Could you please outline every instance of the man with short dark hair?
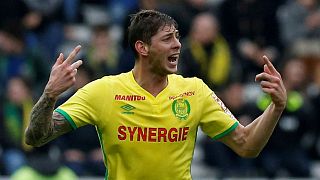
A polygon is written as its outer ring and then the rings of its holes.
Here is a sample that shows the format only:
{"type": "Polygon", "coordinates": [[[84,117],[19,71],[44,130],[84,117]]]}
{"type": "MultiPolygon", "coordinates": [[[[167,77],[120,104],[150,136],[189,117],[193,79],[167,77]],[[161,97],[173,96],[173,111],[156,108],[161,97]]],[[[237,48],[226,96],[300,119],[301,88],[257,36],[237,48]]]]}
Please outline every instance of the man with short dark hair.
{"type": "Polygon", "coordinates": [[[59,95],[70,87],[74,82],[78,67],[82,64],[81,60],[72,63],[81,46],[76,47],[65,60],[61,53],[52,69],[50,77],[43,94],[32,110],[30,123],[26,133],[26,142],[35,146],[39,146],[67,132],[88,124],[96,125],[105,159],[105,164],[108,169],[106,179],[191,179],[191,165],[198,126],[209,136],[224,143],[242,157],[254,157],[258,155],[267,142],[286,104],[286,92],[280,75],[273,66],[267,57],[263,57],[264,61],[264,72],[256,76],[256,80],[260,81],[262,90],[271,96],[272,102],[262,115],[246,127],[242,126],[234,117],[212,90],[198,78],[184,78],[176,74],[181,45],[175,20],[165,14],[152,10],[143,10],[132,16],[129,31],[129,43],[135,53],[136,61],[132,71],[114,76],[106,76],[90,83],[78,91],[69,100],[54,111],[54,105],[59,95]]]}

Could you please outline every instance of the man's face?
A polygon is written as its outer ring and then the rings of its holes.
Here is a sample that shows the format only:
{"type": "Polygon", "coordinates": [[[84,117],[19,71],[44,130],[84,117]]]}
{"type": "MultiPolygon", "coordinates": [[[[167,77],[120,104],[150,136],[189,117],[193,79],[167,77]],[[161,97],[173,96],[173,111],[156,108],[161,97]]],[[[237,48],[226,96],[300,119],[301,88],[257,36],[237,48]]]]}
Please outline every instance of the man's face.
{"type": "Polygon", "coordinates": [[[149,61],[150,69],[152,72],[161,76],[164,76],[168,74],[176,73],[177,71],[178,60],[180,52],[181,46],[181,44],[179,40],[179,34],[178,30],[176,30],[174,26],[164,26],[166,27],[161,27],[158,31],[151,39],[151,43],[149,46],[149,61]]]}

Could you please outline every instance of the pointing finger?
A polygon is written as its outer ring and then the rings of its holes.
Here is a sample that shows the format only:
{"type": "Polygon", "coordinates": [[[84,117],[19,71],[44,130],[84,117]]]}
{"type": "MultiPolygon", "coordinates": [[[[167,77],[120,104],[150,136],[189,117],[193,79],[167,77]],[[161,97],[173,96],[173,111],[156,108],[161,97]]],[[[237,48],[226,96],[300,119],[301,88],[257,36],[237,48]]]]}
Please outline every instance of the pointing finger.
{"type": "Polygon", "coordinates": [[[265,64],[266,64],[269,71],[270,72],[274,74],[275,74],[279,73],[277,71],[271,62],[267,57],[267,56],[264,55],[263,58],[265,64]]]}
{"type": "Polygon", "coordinates": [[[77,55],[81,48],[81,46],[79,45],[72,50],[74,51],[72,51],[64,62],[64,63],[71,64],[71,63],[74,59],[76,55],[77,55]]]}
{"type": "Polygon", "coordinates": [[[265,63],[264,65],[263,69],[264,67],[264,72],[269,73],[267,74],[271,74],[271,72],[267,65],[265,63]]]}

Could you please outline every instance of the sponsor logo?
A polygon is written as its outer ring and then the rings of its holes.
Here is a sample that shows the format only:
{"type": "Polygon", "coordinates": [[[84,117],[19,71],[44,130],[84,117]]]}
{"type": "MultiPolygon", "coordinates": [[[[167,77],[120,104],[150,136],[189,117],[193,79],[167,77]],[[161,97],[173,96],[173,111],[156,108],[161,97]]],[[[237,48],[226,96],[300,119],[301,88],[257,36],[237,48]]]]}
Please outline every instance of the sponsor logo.
{"type": "Polygon", "coordinates": [[[133,114],[135,113],[131,111],[137,108],[134,107],[134,106],[127,104],[120,107],[124,110],[126,111],[122,112],[124,114],[133,114]]]}
{"type": "Polygon", "coordinates": [[[187,91],[189,92],[185,92],[175,96],[169,96],[169,100],[173,100],[179,98],[188,97],[186,96],[191,96],[195,95],[195,91],[187,91]]]}
{"type": "Polygon", "coordinates": [[[117,101],[141,101],[145,100],[145,96],[135,95],[115,95],[114,99],[117,101]]]}
{"type": "Polygon", "coordinates": [[[187,138],[189,131],[189,127],[173,128],[168,128],[160,127],[162,128],[150,127],[130,127],[122,125],[118,127],[118,139],[122,141],[141,142],[167,142],[171,143],[175,142],[179,142],[187,140],[187,138]]]}
{"type": "Polygon", "coordinates": [[[173,101],[172,106],[172,111],[175,116],[176,117],[180,120],[185,120],[187,119],[189,115],[191,110],[190,105],[190,104],[187,100],[183,99],[177,99],[173,101]]]}

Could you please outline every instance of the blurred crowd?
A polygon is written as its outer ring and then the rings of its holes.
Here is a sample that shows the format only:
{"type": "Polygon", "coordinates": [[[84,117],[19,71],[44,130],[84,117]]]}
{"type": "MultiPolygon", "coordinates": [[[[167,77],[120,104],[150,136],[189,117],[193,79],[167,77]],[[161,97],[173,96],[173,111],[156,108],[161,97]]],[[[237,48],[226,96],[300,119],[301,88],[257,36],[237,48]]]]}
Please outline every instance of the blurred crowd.
{"type": "Polygon", "coordinates": [[[179,73],[186,77],[200,77],[215,91],[243,125],[248,124],[268,106],[270,98],[261,92],[258,82],[254,82],[255,75],[262,71],[262,56],[266,54],[281,73],[288,95],[287,106],[269,142],[257,159],[242,159],[238,157],[225,146],[204,136],[200,136],[197,143],[203,154],[201,161],[209,167],[217,170],[219,177],[239,177],[260,176],[273,178],[279,176],[302,177],[311,177],[311,165],[320,159],[320,123],[316,117],[320,117],[320,0],[312,0],[174,0],[2,0],[0,6],[0,100],[0,175],[10,176],[14,179],[40,179],[51,176],[61,179],[75,179],[80,176],[104,176],[105,171],[98,137],[94,127],[87,126],[65,135],[40,148],[34,148],[25,144],[23,133],[28,123],[29,114],[33,105],[40,96],[49,76],[50,70],[60,52],[67,54],[78,44],[82,44],[82,50],[78,58],[85,62],[79,69],[74,87],[62,94],[57,105],[61,104],[77,90],[94,79],[131,70],[134,64],[134,56],[127,42],[127,28],[131,14],[141,9],[155,9],[170,15],[178,22],[182,45],[180,58],[179,73]]]}

